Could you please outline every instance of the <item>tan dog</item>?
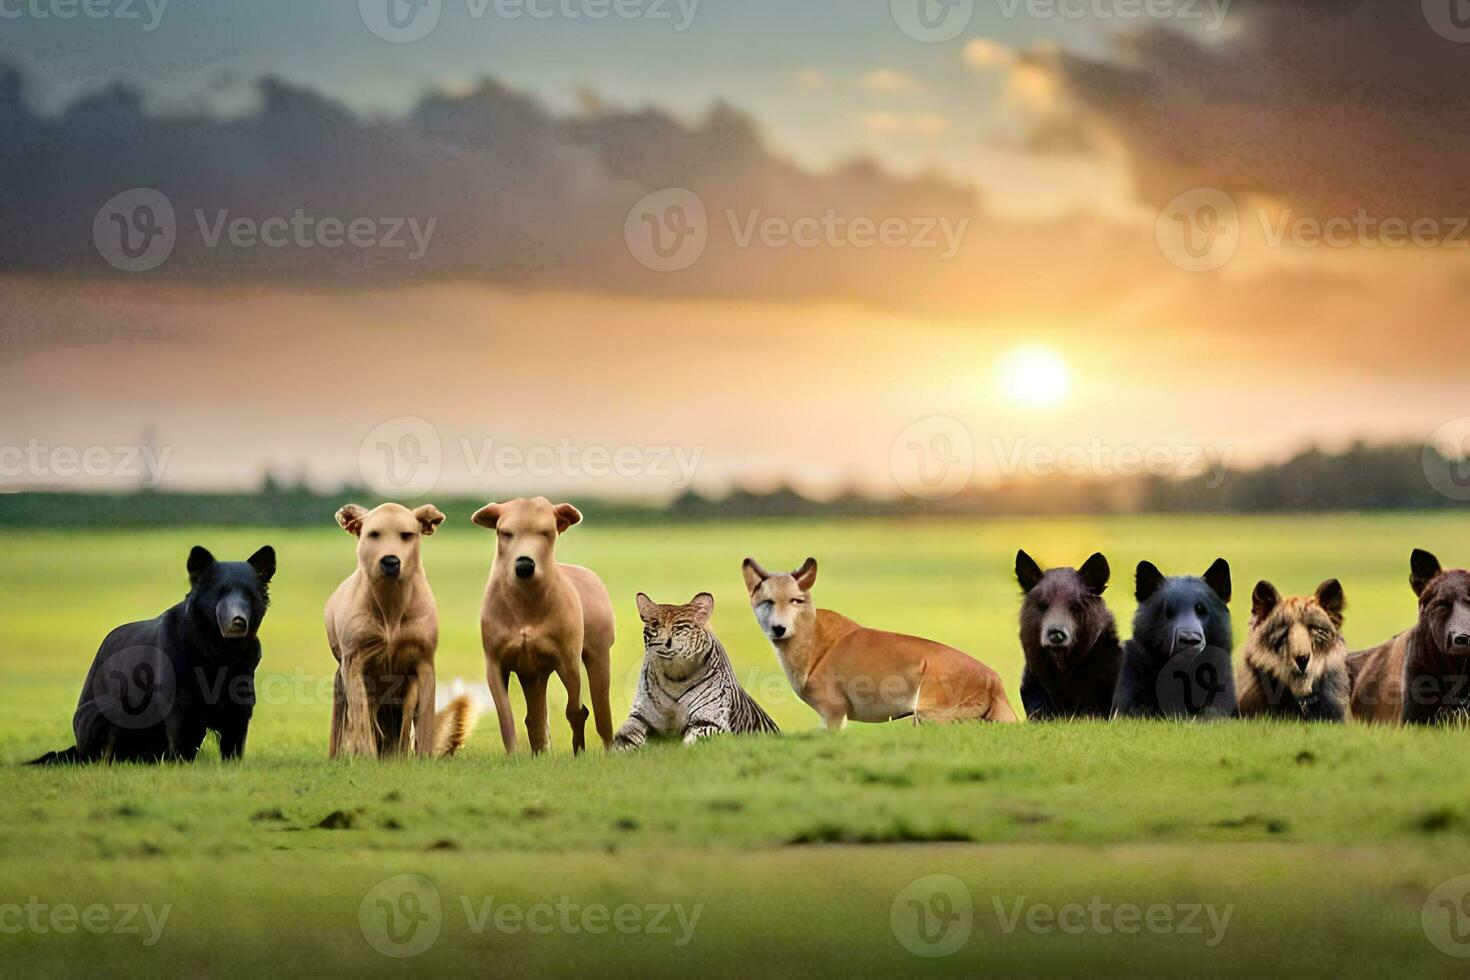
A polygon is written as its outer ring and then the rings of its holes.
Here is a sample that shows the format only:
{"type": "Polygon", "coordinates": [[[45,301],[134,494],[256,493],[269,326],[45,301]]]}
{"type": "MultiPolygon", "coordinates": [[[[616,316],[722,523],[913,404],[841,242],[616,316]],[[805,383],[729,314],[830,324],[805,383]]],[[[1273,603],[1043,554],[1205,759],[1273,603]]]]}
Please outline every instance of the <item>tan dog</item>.
{"type": "Polygon", "coordinates": [[[412,511],[397,503],[385,503],[370,511],[357,504],[347,504],[335,514],[340,527],[358,538],[356,571],[338,586],[326,605],[325,618],[328,641],[337,662],[329,756],[334,758],[342,751],[356,755],[385,756],[416,751],[418,755],[450,755],[465,744],[474,725],[475,705],[467,695],[457,698],[435,716],[435,657],[438,630],[436,605],[420,560],[421,539],[433,533],[446,517],[433,505],[425,504],[412,511]]]}
{"type": "Polygon", "coordinates": [[[587,709],[581,702],[581,668],[585,664],[597,731],[607,749],[613,736],[610,702],[610,649],[614,641],[614,614],[607,590],[595,573],[580,566],[558,564],[553,553],[558,536],[583,518],[571,504],[552,505],[545,497],[487,504],[473,515],[474,524],[496,531],[497,547],[482,606],[481,627],[489,687],[497,710],[502,739],[507,753],[515,751],[516,736],[509,704],[508,685],[512,672],[518,677],[527,702],[526,730],[533,754],[543,751],[549,742],[546,691],[549,676],[555,672],[567,692],[566,718],[572,730],[573,753],[584,750],[587,709]]]}
{"type": "Polygon", "coordinates": [[[1018,722],[997,673],[959,650],[917,637],[868,629],[837,613],[815,608],[809,595],[817,574],[817,562],[810,557],[796,572],[772,575],[749,557],[743,563],[743,574],[755,615],[799,697],[819,713],[829,730],[840,730],[847,721],[878,722],[912,716],[917,723],[976,719],[1003,722],[1018,722]]]}

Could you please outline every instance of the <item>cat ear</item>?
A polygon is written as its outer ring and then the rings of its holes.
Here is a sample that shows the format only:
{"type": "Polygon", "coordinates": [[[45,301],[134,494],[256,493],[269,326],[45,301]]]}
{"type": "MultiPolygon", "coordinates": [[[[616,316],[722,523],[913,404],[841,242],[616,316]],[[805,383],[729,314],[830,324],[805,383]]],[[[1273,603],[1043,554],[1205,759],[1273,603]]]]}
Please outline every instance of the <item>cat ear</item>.
{"type": "Polygon", "coordinates": [[[640,591],[636,597],[636,602],[639,615],[645,622],[653,622],[657,609],[657,604],[653,602],[650,597],[640,591]]]}
{"type": "Polygon", "coordinates": [[[714,609],[714,597],[709,592],[701,592],[692,598],[689,604],[694,610],[699,619],[703,622],[708,623],[714,609]]]}

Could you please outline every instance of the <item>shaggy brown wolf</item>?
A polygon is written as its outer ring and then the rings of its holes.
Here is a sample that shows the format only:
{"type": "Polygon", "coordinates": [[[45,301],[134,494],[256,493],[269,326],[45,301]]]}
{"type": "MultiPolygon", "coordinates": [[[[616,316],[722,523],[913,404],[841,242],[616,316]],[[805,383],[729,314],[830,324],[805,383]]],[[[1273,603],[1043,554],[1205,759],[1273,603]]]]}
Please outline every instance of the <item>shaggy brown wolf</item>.
{"type": "Polygon", "coordinates": [[[1271,582],[1259,581],[1254,591],[1249,635],[1242,652],[1242,661],[1237,681],[1239,715],[1244,716],[1267,716],[1316,721],[1342,722],[1347,718],[1350,684],[1346,660],[1346,645],[1341,632],[1345,603],[1344,591],[1336,579],[1323,582],[1312,596],[1283,598],[1271,582]]]}

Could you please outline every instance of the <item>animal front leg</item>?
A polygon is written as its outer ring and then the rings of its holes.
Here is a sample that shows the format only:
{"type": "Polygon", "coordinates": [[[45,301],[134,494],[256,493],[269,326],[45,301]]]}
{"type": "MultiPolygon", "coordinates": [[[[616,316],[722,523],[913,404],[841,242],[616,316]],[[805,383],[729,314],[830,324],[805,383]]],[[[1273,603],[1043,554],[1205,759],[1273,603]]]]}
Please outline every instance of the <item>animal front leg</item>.
{"type": "Polygon", "coordinates": [[[349,667],[345,663],[343,668],[346,673],[346,704],[347,712],[346,735],[346,750],[349,755],[377,755],[375,734],[376,724],[373,707],[370,701],[364,676],[357,665],[349,667]]]}
{"type": "Polygon", "coordinates": [[[433,664],[421,662],[418,667],[418,699],[416,715],[414,723],[417,753],[420,757],[427,757],[433,753],[436,739],[435,723],[436,680],[433,664]]]}
{"type": "Polygon", "coordinates": [[[582,753],[585,749],[585,727],[589,712],[587,707],[581,703],[581,677],[580,664],[575,660],[558,668],[558,675],[564,686],[567,694],[566,718],[572,731],[572,747],[574,755],[582,753]]]}
{"type": "Polygon", "coordinates": [[[613,739],[612,746],[613,750],[626,750],[640,747],[645,744],[649,737],[651,729],[644,721],[636,716],[630,716],[619,729],[613,739]]]}
{"type": "Polygon", "coordinates": [[[346,691],[340,664],[334,676],[332,718],[329,739],[329,758],[336,758],[341,748],[341,744],[345,729],[347,716],[346,691]]]}
{"type": "Polygon", "coordinates": [[[249,719],[245,718],[238,721],[232,721],[220,729],[220,750],[222,759],[228,761],[242,758],[248,730],[249,719]]]}
{"type": "Polygon", "coordinates": [[[545,750],[549,742],[549,735],[547,705],[547,692],[548,674],[539,674],[528,678],[526,675],[520,675],[527,705],[525,724],[532,753],[537,754],[545,750]]]}
{"type": "Polygon", "coordinates": [[[683,744],[690,745],[710,737],[722,734],[726,731],[722,726],[711,722],[691,722],[685,730],[683,737],[683,744]]]}

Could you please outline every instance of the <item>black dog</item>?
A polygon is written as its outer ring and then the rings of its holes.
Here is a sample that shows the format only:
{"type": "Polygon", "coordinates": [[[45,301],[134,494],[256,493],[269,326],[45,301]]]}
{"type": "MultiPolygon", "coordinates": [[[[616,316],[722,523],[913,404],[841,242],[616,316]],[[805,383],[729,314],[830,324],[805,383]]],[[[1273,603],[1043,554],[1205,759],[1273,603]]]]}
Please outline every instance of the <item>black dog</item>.
{"type": "Polygon", "coordinates": [[[1020,616],[1021,640],[1025,661],[1020,693],[1029,720],[1083,717],[1109,717],[1122,656],[1114,618],[1101,597],[1110,579],[1110,568],[1104,555],[1094,553],[1079,569],[1055,568],[1045,572],[1022,550],[1016,556],[1016,577],[1025,594],[1020,616]]]}
{"type": "Polygon", "coordinates": [[[33,764],[104,761],[194,760],[208,730],[218,733],[222,758],[241,757],[255,701],[254,675],[262,653],[256,634],[268,606],[268,585],[275,571],[275,553],[268,545],[243,562],[217,562],[205,548],[195,546],[186,562],[191,588],[184,600],[154,619],[117,627],[103,640],[88,675],[73,720],[75,747],[35,759],[33,764]]]}
{"type": "Polygon", "coordinates": [[[1228,717],[1236,712],[1236,695],[1230,657],[1233,641],[1228,605],[1231,595],[1230,565],[1219,558],[1202,577],[1165,577],[1151,562],[1141,562],[1137,568],[1136,595],[1139,605],[1133,624],[1133,637],[1124,645],[1124,660],[1114,697],[1113,710],[1116,715],[1140,717],[1228,717]]]}

